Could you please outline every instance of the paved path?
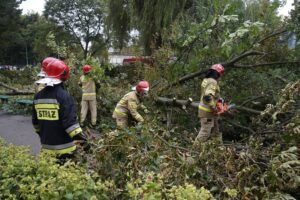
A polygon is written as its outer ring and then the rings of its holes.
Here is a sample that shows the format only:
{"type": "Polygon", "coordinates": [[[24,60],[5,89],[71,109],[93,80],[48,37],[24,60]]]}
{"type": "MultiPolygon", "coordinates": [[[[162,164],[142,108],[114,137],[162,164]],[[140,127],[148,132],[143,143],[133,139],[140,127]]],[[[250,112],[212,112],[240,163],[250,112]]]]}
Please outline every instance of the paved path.
{"type": "Polygon", "coordinates": [[[21,145],[30,146],[31,152],[34,154],[38,154],[40,151],[41,146],[40,143],[38,135],[35,134],[33,127],[31,123],[31,117],[29,116],[15,115],[11,115],[0,111],[0,137],[4,139],[6,142],[11,143],[17,145],[21,145]]]}

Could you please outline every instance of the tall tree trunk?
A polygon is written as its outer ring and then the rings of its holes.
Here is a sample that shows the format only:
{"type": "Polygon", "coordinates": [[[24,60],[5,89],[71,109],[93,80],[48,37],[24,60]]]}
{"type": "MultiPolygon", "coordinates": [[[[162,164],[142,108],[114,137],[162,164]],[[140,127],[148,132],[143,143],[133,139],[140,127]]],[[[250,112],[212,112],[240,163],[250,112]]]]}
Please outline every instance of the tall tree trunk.
{"type": "Polygon", "coordinates": [[[86,61],[88,53],[88,49],[89,41],[86,41],[84,51],[84,58],[86,61]]]}

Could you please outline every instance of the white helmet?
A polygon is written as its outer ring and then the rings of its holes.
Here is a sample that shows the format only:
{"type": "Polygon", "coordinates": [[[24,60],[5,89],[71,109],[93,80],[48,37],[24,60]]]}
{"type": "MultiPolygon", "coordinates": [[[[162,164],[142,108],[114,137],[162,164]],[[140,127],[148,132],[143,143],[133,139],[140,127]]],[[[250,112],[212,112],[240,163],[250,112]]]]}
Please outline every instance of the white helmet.
{"type": "Polygon", "coordinates": [[[37,76],[43,78],[45,78],[46,74],[44,71],[42,71],[38,73],[37,76]]]}

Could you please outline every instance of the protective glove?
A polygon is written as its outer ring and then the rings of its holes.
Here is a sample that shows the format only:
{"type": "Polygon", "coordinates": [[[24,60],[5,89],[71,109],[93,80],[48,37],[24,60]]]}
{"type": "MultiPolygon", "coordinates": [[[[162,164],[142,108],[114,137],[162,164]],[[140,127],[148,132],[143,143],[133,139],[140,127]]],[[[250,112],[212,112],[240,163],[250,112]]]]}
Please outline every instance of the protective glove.
{"type": "Polygon", "coordinates": [[[143,110],[145,114],[148,114],[150,111],[146,108],[143,110]]]}
{"type": "Polygon", "coordinates": [[[85,134],[82,132],[81,132],[77,134],[73,137],[73,140],[86,141],[87,141],[87,137],[86,134],[85,134]]]}
{"type": "Polygon", "coordinates": [[[143,124],[143,122],[138,122],[135,127],[136,127],[136,128],[139,132],[142,128],[143,124]]]}

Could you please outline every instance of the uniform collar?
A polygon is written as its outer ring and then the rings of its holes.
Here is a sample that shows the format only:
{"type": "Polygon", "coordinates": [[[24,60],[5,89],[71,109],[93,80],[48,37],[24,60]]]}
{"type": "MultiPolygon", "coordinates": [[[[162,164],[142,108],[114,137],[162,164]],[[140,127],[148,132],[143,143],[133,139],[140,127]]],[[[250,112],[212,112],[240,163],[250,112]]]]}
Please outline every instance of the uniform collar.
{"type": "Polygon", "coordinates": [[[61,83],[63,82],[59,79],[55,78],[51,78],[47,77],[48,78],[39,79],[41,80],[36,81],[36,83],[41,84],[45,84],[47,86],[53,86],[61,83]]]}

